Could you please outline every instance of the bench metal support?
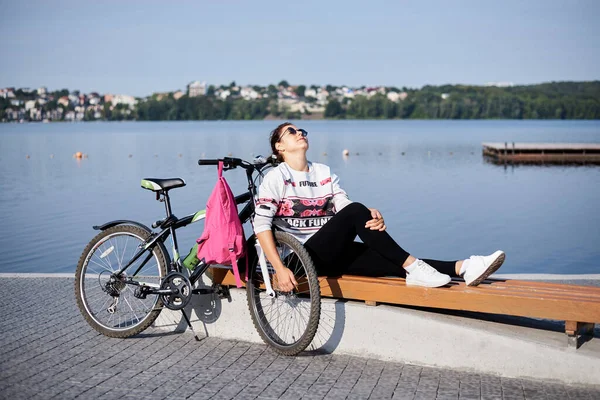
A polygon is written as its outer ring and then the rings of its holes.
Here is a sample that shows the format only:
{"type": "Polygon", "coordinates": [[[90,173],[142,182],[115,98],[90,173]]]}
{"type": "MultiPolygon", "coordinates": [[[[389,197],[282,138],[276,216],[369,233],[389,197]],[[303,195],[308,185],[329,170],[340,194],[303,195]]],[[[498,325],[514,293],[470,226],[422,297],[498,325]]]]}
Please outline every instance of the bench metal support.
{"type": "Polygon", "coordinates": [[[586,323],[574,321],[565,321],[565,331],[567,335],[568,341],[568,347],[575,349],[579,348],[584,342],[590,340],[593,336],[594,327],[594,323],[586,323]]]}

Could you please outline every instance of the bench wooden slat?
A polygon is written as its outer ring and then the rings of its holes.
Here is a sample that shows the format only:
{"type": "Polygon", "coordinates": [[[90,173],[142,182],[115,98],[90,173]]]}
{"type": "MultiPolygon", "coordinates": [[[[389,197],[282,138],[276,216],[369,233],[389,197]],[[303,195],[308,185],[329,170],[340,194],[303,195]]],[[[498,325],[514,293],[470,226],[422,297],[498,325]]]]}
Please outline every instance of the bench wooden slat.
{"type": "MultiPolygon", "coordinates": [[[[578,300],[584,302],[600,302],[600,288],[596,287],[570,285],[566,290],[558,284],[551,283],[546,286],[542,282],[520,281],[486,281],[477,287],[467,287],[462,281],[454,280],[444,290],[453,292],[458,291],[469,293],[476,290],[480,295],[482,290],[486,290],[498,296],[545,298],[559,300],[563,299],[568,300],[578,300]]],[[[400,278],[374,278],[366,277],[344,276],[343,279],[348,280],[348,279],[368,285],[375,283],[384,284],[384,281],[395,287],[399,285],[406,288],[404,279],[400,278]]]]}
{"type": "MultiPolygon", "coordinates": [[[[486,290],[501,295],[503,294],[516,296],[520,295],[524,296],[549,297],[559,299],[563,298],[567,299],[576,300],[598,302],[600,301],[600,294],[585,291],[586,287],[581,287],[582,291],[578,292],[573,290],[565,291],[556,290],[553,288],[547,288],[545,289],[537,287],[517,286],[497,286],[489,285],[484,283],[475,289],[478,290],[486,290]]],[[[463,290],[469,290],[472,288],[467,288],[463,290]]]]}
{"type": "Polygon", "coordinates": [[[600,299],[600,287],[552,283],[530,281],[508,280],[487,280],[478,287],[481,288],[490,288],[494,289],[499,287],[503,289],[507,288],[519,290],[528,290],[541,293],[547,292],[558,293],[563,293],[568,295],[583,296],[593,298],[600,299]]]}
{"type": "Polygon", "coordinates": [[[349,299],[368,300],[396,304],[470,311],[560,320],[574,320],[582,322],[595,322],[600,321],[600,302],[570,298],[564,296],[556,297],[548,295],[540,296],[530,293],[519,293],[504,291],[494,291],[476,288],[471,288],[462,283],[442,288],[431,288],[407,287],[402,281],[382,283],[375,280],[368,283],[350,278],[342,277],[333,280],[329,279],[321,285],[322,295],[349,299]]]}
{"type": "MultiPolygon", "coordinates": [[[[576,294],[583,292],[595,297],[600,295],[600,287],[594,286],[587,286],[568,284],[532,281],[495,279],[488,279],[478,286],[477,289],[488,288],[520,288],[535,289],[544,291],[561,292],[576,294]]],[[[395,282],[399,281],[404,282],[404,278],[390,277],[383,277],[377,278],[361,276],[356,276],[344,275],[344,278],[348,279],[359,280],[369,283],[378,280],[395,282]]],[[[455,278],[453,282],[463,283],[462,281],[455,278]]]]}
{"type": "MultiPolygon", "coordinates": [[[[565,285],[554,283],[549,283],[530,281],[508,280],[487,280],[476,288],[461,288],[460,290],[476,289],[480,290],[484,289],[493,290],[511,291],[516,292],[520,291],[544,294],[545,293],[550,293],[554,295],[562,295],[595,299],[600,299],[600,287],[572,285],[565,285]]],[[[369,284],[376,281],[395,282],[406,282],[401,278],[377,278],[353,276],[344,276],[345,279],[351,279],[369,284]]],[[[454,279],[447,289],[456,290],[455,286],[463,284],[462,280],[454,279]]]]}

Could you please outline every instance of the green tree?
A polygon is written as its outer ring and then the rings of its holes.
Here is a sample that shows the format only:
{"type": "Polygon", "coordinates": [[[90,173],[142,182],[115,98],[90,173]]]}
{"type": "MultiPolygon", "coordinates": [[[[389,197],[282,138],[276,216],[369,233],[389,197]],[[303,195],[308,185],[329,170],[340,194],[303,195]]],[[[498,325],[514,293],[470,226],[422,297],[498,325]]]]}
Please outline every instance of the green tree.
{"type": "Polygon", "coordinates": [[[67,89],[61,89],[63,90],[55,91],[50,93],[53,97],[57,99],[61,97],[68,96],[69,94],[69,90],[67,89]]]}
{"type": "Polygon", "coordinates": [[[89,109],[85,111],[84,116],[84,120],[87,121],[91,121],[95,120],[94,113],[95,113],[94,110],[90,109],[89,109]]]}
{"type": "Polygon", "coordinates": [[[277,95],[278,94],[278,90],[277,87],[271,84],[271,85],[268,86],[267,91],[268,95],[271,97],[273,97],[277,95]]]}
{"type": "Polygon", "coordinates": [[[330,101],[329,101],[325,109],[325,110],[324,114],[325,118],[343,118],[344,116],[344,111],[339,101],[338,101],[334,99],[330,101]]]}

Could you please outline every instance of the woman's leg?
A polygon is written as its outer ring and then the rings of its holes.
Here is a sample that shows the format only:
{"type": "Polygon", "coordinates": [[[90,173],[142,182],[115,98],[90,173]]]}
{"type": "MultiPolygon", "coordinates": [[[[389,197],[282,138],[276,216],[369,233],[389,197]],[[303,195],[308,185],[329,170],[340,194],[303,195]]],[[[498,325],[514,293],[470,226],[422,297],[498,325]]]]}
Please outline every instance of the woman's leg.
{"type": "Polygon", "coordinates": [[[431,266],[441,273],[446,274],[452,277],[459,277],[460,265],[463,261],[444,261],[429,259],[422,259],[423,261],[431,266]]]}
{"type": "MultiPolygon", "coordinates": [[[[346,254],[343,259],[342,273],[347,274],[354,275],[378,277],[385,276],[395,276],[406,277],[406,270],[402,268],[386,259],[363,243],[355,242],[350,245],[346,254]]],[[[422,259],[428,264],[435,268],[439,272],[454,277],[458,276],[455,270],[456,261],[443,261],[427,259],[422,259]]]]}
{"type": "MultiPolygon", "coordinates": [[[[320,273],[329,274],[351,273],[359,275],[374,276],[392,275],[397,276],[405,276],[404,265],[411,255],[400,247],[386,231],[382,232],[365,228],[366,222],[372,219],[371,212],[363,205],[359,203],[352,203],[340,211],[306,242],[305,246],[315,261],[320,273]],[[361,251],[354,243],[357,235],[367,247],[361,251]],[[367,261],[370,257],[382,262],[382,267],[376,267],[377,263],[367,261]],[[354,265],[352,273],[347,269],[350,265],[354,265]],[[354,253],[350,252],[351,248],[354,253]]],[[[432,260],[423,260],[426,262],[430,261],[432,266],[445,274],[456,276],[455,269],[456,262],[447,262],[432,260]]]]}
{"type": "Polygon", "coordinates": [[[504,252],[497,251],[488,256],[471,256],[468,260],[444,261],[424,259],[416,263],[416,259],[398,245],[386,231],[382,232],[365,228],[366,222],[372,219],[370,211],[361,203],[352,203],[339,212],[304,244],[315,261],[319,274],[336,275],[345,273],[370,276],[406,276],[405,267],[410,275],[407,279],[407,284],[419,285],[432,287],[443,285],[443,278],[463,276],[468,286],[476,286],[501,266],[505,258],[504,252]],[[356,236],[360,237],[367,247],[357,252],[354,243],[356,236]],[[349,251],[354,248],[355,254],[349,251]]]}
{"type": "Polygon", "coordinates": [[[392,276],[406,277],[406,273],[405,269],[393,263],[376,252],[363,243],[357,242],[353,242],[348,248],[347,252],[343,258],[341,264],[341,273],[344,274],[375,277],[392,276]]]}
{"type": "Polygon", "coordinates": [[[372,218],[369,210],[363,205],[359,203],[352,203],[345,207],[324,225],[305,243],[305,247],[317,262],[329,270],[338,272],[341,266],[341,260],[357,236],[370,248],[379,253],[400,268],[410,255],[394,241],[386,231],[382,232],[365,228],[366,222],[372,218]]]}

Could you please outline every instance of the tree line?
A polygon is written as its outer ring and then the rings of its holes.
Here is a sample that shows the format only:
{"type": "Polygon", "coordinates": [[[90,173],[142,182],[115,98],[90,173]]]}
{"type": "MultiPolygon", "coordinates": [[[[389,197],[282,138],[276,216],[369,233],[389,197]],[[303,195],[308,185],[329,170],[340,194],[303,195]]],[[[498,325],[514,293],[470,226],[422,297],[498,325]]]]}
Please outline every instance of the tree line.
{"type": "MultiPolygon", "coordinates": [[[[331,96],[325,108],[324,118],[339,119],[600,119],[600,81],[592,82],[558,82],[535,85],[506,87],[490,87],[458,85],[428,86],[414,90],[406,89],[407,96],[405,100],[393,102],[384,94],[377,94],[373,96],[357,96],[353,98],[338,98],[331,96]]],[[[224,100],[209,96],[201,96],[190,98],[185,96],[177,100],[170,98],[160,100],[152,99],[138,104],[135,119],[142,120],[218,120],[262,119],[268,116],[284,118],[301,118],[300,113],[292,113],[280,106],[272,99],[245,100],[240,98],[231,98],[224,100]]],[[[330,93],[335,92],[336,86],[327,86],[330,93]]]]}
{"type": "MultiPolygon", "coordinates": [[[[332,119],[600,119],[600,81],[586,82],[556,82],[533,85],[506,87],[455,85],[425,86],[420,89],[386,88],[386,92],[406,92],[405,100],[393,101],[384,94],[378,93],[371,96],[356,96],[352,98],[334,95],[337,87],[329,85],[325,88],[330,94],[322,117],[332,119]]],[[[275,95],[277,88],[271,84],[267,89],[270,97],[247,101],[234,93],[224,100],[214,95],[215,87],[210,87],[206,96],[174,98],[172,93],[166,96],[154,95],[145,99],[140,99],[133,109],[121,104],[113,107],[109,103],[103,104],[101,120],[142,120],[146,121],[183,120],[254,120],[269,117],[288,119],[300,119],[303,115],[297,112],[290,112],[288,108],[279,105],[275,95]]],[[[67,89],[53,93],[54,99],[43,106],[44,112],[61,106],[56,103],[59,96],[68,94],[67,89]]],[[[303,97],[306,86],[298,86],[295,91],[301,101],[308,103],[316,100],[303,97]]],[[[0,97],[1,116],[7,108],[12,107],[9,100],[0,97]]],[[[85,112],[85,120],[97,119],[93,112],[85,112]]],[[[33,95],[17,92],[18,98],[29,99],[33,95]]]]}
{"type": "Polygon", "coordinates": [[[425,86],[420,90],[408,91],[406,100],[394,103],[381,93],[371,97],[357,97],[353,99],[333,100],[328,103],[325,112],[325,118],[369,119],[367,118],[400,119],[600,119],[600,82],[565,82],[503,88],[454,85],[438,86],[425,86]]]}

